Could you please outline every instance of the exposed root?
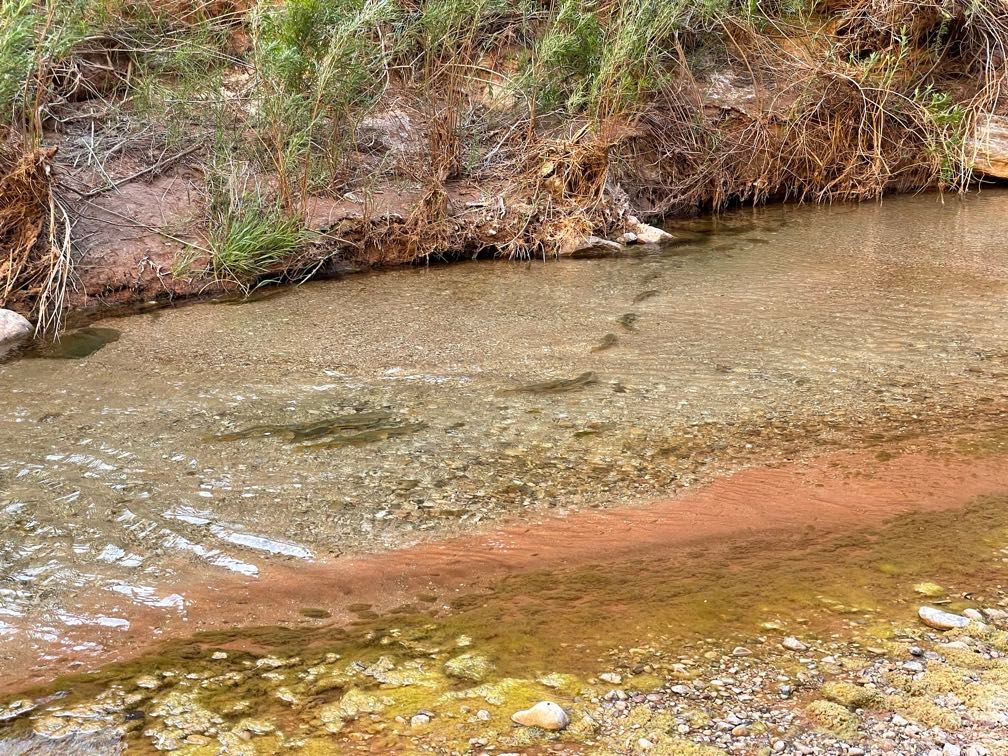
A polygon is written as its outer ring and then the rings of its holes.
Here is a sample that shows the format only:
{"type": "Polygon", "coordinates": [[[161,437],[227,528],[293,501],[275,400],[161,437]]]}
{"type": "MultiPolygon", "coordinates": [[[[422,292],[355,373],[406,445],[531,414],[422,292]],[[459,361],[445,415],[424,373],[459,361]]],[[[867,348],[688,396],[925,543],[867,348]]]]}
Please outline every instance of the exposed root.
{"type": "Polygon", "coordinates": [[[56,334],[61,327],[72,266],[70,250],[70,220],[67,210],[54,193],[51,176],[51,162],[56,150],[26,146],[10,137],[0,149],[0,248],[6,251],[6,257],[0,260],[0,307],[7,307],[16,302],[31,302],[31,314],[35,320],[37,334],[56,334]]]}

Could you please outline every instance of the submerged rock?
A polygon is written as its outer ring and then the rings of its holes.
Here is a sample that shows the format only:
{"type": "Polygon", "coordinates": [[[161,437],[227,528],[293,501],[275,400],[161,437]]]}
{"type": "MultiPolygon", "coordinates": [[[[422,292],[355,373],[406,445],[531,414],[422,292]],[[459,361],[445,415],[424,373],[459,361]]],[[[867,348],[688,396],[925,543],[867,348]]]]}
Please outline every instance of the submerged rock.
{"type": "Polygon", "coordinates": [[[918,609],[918,614],[921,620],[927,625],[935,629],[942,630],[948,630],[966,627],[971,621],[966,617],[948,612],[929,606],[923,606],[918,609]]]}
{"type": "Polygon", "coordinates": [[[787,636],[782,640],[781,644],[785,649],[798,652],[804,651],[808,649],[808,646],[797,638],[793,636],[787,636]]]}
{"type": "Polygon", "coordinates": [[[447,661],[444,666],[444,670],[447,675],[454,678],[476,682],[482,682],[494,668],[493,663],[484,655],[470,652],[461,655],[447,661]]]}
{"type": "Polygon", "coordinates": [[[0,309],[0,353],[30,337],[33,331],[32,323],[16,312],[5,309],[0,309]]]}
{"type": "Polygon", "coordinates": [[[622,254],[625,248],[623,244],[596,236],[591,236],[564,246],[560,251],[560,255],[575,258],[589,258],[608,257],[622,254]]]}
{"type": "Polygon", "coordinates": [[[562,730],[570,724],[570,717],[566,711],[556,703],[548,701],[541,701],[528,709],[515,712],[511,718],[515,723],[528,727],[536,727],[547,730],[562,730]]]}
{"type": "Polygon", "coordinates": [[[932,598],[938,597],[944,595],[946,592],[944,588],[936,583],[927,581],[925,582],[919,583],[914,586],[914,591],[921,595],[932,598]]]}

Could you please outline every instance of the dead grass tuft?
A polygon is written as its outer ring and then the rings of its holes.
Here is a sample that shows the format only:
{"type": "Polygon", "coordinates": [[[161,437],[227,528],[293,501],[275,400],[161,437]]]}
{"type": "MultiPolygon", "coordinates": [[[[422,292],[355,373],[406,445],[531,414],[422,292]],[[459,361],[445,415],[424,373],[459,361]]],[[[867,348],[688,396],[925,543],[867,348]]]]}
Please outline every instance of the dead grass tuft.
{"type": "Polygon", "coordinates": [[[51,176],[51,162],[56,150],[31,146],[9,136],[0,146],[0,249],[6,250],[6,258],[0,260],[0,308],[15,302],[32,302],[38,333],[57,333],[61,325],[66,293],[71,271],[68,217],[63,205],[54,194],[51,176]]]}

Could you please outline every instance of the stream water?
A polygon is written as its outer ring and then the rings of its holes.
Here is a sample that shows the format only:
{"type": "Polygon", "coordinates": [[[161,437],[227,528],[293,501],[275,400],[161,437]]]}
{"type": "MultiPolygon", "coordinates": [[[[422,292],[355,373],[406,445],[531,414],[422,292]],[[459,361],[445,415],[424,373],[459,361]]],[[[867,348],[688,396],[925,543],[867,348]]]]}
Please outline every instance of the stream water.
{"type": "MultiPolygon", "coordinates": [[[[777,207],[736,212],[718,219],[675,224],[676,243],[615,259],[517,263],[487,262],[405,270],[308,285],[242,304],[204,303],[102,321],[0,367],[0,665],[9,686],[102,662],[165,632],[243,624],[255,615],[242,591],[280,574],[311,628],[337,610],[311,601],[311,580],[346,559],[456,537],[427,577],[420,556],[409,579],[379,559],[413,590],[463,559],[467,571],[493,570],[493,537],[474,555],[475,538],[502,523],[573,520],[582,512],[682,495],[745,467],[795,465],[832,454],[862,454],[837,464],[856,479],[868,460],[913,459],[899,485],[915,493],[892,511],[870,504],[886,497],[866,492],[858,508],[834,501],[830,522],[879,521],[942,488],[968,496],[1004,492],[1008,474],[1002,462],[1008,391],[1008,193],[993,191],[963,199],[926,196],[857,207],[777,207]],[[954,470],[962,486],[935,478],[935,462],[967,451],[973,456],[954,470]]],[[[743,610],[759,600],[746,586],[761,574],[782,598],[775,613],[874,571],[870,564],[927,562],[905,532],[843,572],[831,569],[817,578],[815,565],[833,564],[828,551],[810,559],[809,581],[797,586],[790,571],[770,567],[811,545],[801,526],[823,523],[814,497],[798,506],[786,478],[740,493],[737,508],[698,503],[686,531],[727,538],[689,559],[633,554],[633,543],[671,543],[677,539],[655,524],[632,527],[618,558],[557,583],[544,543],[526,550],[520,578],[475,620],[460,604],[446,633],[480,635],[479,627],[536,625],[535,633],[498,633],[497,665],[515,675],[545,670],[558,647],[532,641],[572,629],[572,645],[629,641],[644,613],[677,638],[674,617],[688,614],[696,634],[714,634],[727,613],[694,611],[704,595],[743,610]],[[779,550],[738,546],[737,534],[782,525],[792,528],[779,550]],[[578,611],[550,613],[573,602],[578,611]]],[[[998,499],[986,499],[977,516],[906,527],[951,529],[947,538],[925,540],[932,555],[943,544],[973,544],[1006,526],[998,499]]],[[[344,602],[352,604],[366,579],[345,574],[344,602]]],[[[875,601],[893,586],[883,582],[855,600],[875,601]]],[[[611,532],[633,519],[617,516],[598,525],[611,532]]],[[[683,513],[674,501],[659,512],[673,522],[683,513]]],[[[588,674],[588,666],[566,659],[566,671],[588,674]]],[[[283,642],[302,649],[311,632],[283,642]]],[[[584,537],[554,525],[557,539],[584,537]]]]}

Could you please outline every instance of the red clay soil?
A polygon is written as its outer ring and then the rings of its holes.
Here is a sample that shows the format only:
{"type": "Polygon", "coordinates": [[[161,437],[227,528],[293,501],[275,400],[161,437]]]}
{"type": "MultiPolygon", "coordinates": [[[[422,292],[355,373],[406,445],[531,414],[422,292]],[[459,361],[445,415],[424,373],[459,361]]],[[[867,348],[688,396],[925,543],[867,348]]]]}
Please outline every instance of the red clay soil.
{"type": "Polygon", "coordinates": [[[488,586],[506,576],[526,571],[609,563],[621,559],[685,552],[686,544],[722,544],[738,539],[766,538],[770,550],[774,534],[809,526],[824,530],[877,525],[901,512],[945,510],[964,506],[979,495],[1008,493],[1008,455],[973,457],[908,453],[883,462],[865,453],[837,453],[776,468],[748,469],[682,496],[643,504],[507,525],[475,535],[430,542],[395,551],[344,558],[307,567],[268,565],[257,580],[191,575],[191,584],[163,586],[163,591],[184,593],[189,605],[186,619],[133,606],[129,632],[84,629],[80,641],[97,638],[107,645],[104,653],[40,660],[26,648],[21,658],[8,659],[14,672],[5,676],[0,689],[16,689],[74,668],[78,669],[132,656],[155,641],[198,631],[248,625],[297,624],[307,622],[299,611],[306,606],[327,609],[337,622],[349,619],[348,605],[370,603],[378,611],[412,602],[418,594],[435,594],[441,602],[488,586]]]}

